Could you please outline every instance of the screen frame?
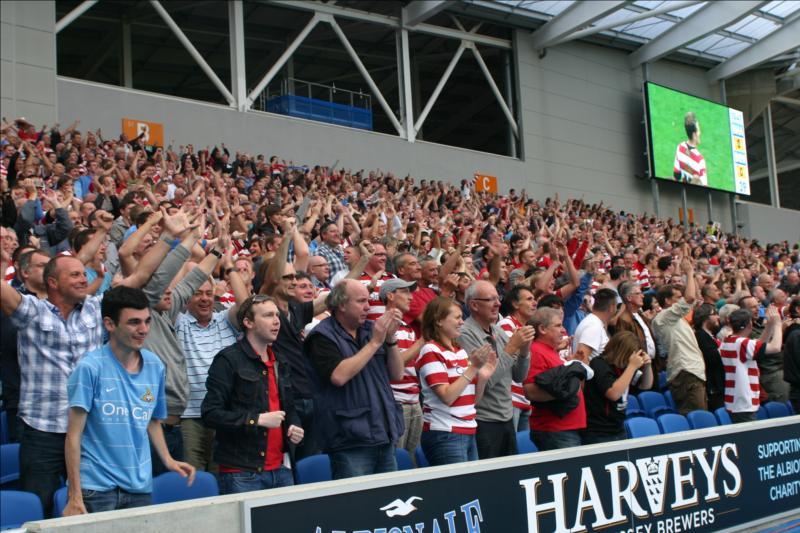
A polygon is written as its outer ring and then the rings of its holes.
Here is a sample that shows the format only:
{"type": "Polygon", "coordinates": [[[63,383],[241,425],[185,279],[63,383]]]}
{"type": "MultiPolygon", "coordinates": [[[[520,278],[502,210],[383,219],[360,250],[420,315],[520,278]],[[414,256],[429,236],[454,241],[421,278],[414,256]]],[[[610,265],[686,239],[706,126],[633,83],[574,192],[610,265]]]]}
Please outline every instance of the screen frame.
{"type": "MultiPolygon", "coordinates": [[[[671,182],[678,185],[687,186],[696,189],[710,191],[716,191],[744,197],[750,197],[752,193],[752,186],[750,194],[739,193],[734,190],[729,190],[715,187],[699,185],[686,182],[680,182],[671,177],[659,177],[655,175],[655,156],[652,135],[652,125],[650,113],[650,99],[649,86],[653,85],[717,105],[740,112],[739,110],[713,100],[695,95],[669,86],[646,80],[643,82],[645,131],[647,150],[648,178],[652,180],[656,180],[660,182],[671,182]]],[[[733,152],[731,149],[731,158],[733,158],[733,152]]],[[[748,174],[748,181],[751,179],[748,174]]]]}

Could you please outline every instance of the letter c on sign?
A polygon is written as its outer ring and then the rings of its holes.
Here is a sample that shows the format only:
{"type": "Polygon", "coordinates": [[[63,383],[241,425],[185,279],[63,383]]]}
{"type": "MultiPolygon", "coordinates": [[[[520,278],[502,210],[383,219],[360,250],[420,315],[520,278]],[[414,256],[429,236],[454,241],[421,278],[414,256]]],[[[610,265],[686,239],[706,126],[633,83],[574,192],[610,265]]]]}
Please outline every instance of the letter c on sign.
{"type": "Polygon", "coordinates": [[[485,192],[490,190],[490,181],[488,176],[484,176],[482,179],[482,188],[485,192]]]}

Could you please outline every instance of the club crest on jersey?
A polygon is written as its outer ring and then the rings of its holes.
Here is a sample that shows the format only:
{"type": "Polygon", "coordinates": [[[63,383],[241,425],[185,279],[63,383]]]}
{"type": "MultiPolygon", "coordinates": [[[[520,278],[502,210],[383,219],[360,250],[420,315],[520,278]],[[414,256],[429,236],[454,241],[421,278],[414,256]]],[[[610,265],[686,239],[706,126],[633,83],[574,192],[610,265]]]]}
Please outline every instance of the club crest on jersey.
{"type": "Polygon", "coordinates": [[[154,401],[155,400],[154,396],[149,388],[147,388],[145,394],[140,398],[144,401],[149,403],[154,401]]]}

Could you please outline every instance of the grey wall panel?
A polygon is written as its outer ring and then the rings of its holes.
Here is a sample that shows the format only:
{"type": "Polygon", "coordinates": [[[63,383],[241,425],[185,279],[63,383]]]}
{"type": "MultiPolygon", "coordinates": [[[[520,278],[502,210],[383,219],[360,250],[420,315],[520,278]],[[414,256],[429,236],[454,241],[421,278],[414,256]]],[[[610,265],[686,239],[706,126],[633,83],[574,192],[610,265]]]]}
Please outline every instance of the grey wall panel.
{"type": "Polygon", "coordinates": [[[55,35],[52,30],[49,32],[17,25],[14,32],[16,61],[18,63],[36,66],[45,67],[52,69],[55,65],[55,35]]]}
{"type": "Polygon", "coordinates": [[[776,209],[765,205],[746,202],[737,202],[737,208],[742,226],[741,231],[743,235],[760,240],[762,244],[786,240],[791,244],[800,242],[800,212],[786,209],[776,209]]]}
{"type": "Polygon", "coordinates": [[[55,5],[52,0],[31,1],[3,0],[0,4],[0,30],[2,34],[2,87],[0,105],[3,115],[10,119],[22,116],[36,124],[54,124],[57,115],[56,104],[55,5]]]}

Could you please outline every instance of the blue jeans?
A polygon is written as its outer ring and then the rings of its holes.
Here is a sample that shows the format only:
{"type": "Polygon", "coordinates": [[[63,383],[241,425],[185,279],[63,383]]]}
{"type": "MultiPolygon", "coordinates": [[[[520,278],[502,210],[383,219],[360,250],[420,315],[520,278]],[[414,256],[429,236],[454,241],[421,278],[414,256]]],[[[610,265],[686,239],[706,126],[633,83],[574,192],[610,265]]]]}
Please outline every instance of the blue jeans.
{"type": "Polygon", "coordinates": [[[391,444],[381,444],[383,445],[357,447],[329,453],[331,463],[332,479],[342,479],[374,474],[397,471],[397,466],[395,454],[395,446],[391,444]]]}
{"type": "Polygon", "coordinates": [[[283,466],[277,469],[268,471],[256,472],[240,472],[220,473],[218,476],[221,494],[232,494],[290,486],[294,484],[293,476],[291,470],[283,466]]]}
{"type": "Polygon", "coordinates": [[[150,493],[130,493],[120,488],[116,488],[108,491],[99,491],[82,489],[82,495],[84,504],[88,512],[92,513],[124,509],[147,506],[151,504],[152,502],[150,493]]]}
{"type": "Polygon", "coordinates": [[[578,446],[582,444],[580,433],[576,430],[566,430],[564,431],[551,432],[541,431],[531,431],[531,439],[540,451],[560,449],[578,446]]]}
{"type": "Polygon", "coordinates": [[[65,434],[39,431],[21,421],[22,431],[20,446],[20,490],[35,493],[41,500],[45,518],[52,517],[53,505],[53,495],[62,484],[62,478],[66,478],[66,468],[64,455],[65,441],[65,434]]]}
{"type": "Polygon", "coordinates": [[[463,434],[432,430],[430,431],[423,431],[421,439],[421,445],[426,458],[431,466],[436,466],[478,460],[478,453],[475,434],[463,434]]]}

